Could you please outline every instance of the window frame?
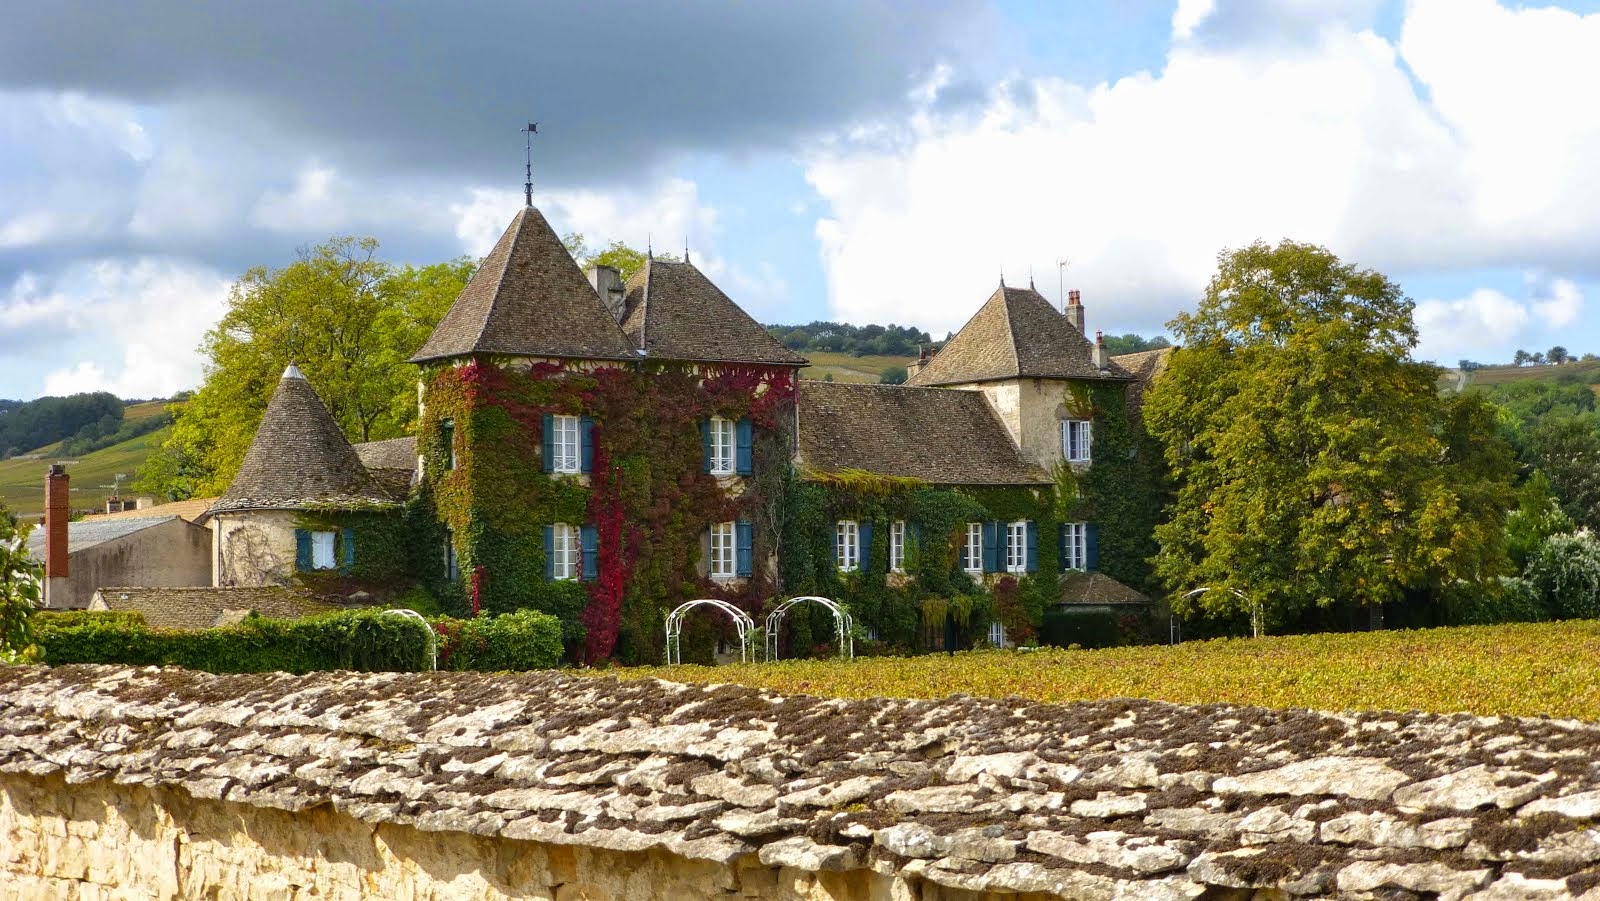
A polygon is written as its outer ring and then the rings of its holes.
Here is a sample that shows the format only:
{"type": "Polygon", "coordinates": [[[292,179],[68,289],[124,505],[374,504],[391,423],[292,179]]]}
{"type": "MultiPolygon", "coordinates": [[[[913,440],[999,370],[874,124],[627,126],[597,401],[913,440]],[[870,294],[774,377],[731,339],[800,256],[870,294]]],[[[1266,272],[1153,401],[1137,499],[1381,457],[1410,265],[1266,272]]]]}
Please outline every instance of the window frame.
{"type": "Polygon", "coordinates": [[[719,476],[727,476],[737,474],[737,441],[736,422],[722,417],[714,416],[709,419],[709,446],[710,450],[709,474],[719,476]]]}
{"type": "Polygon", "coordinates": [[[708,578],[719,581],[727,581],[737,578],[737,530],[734,520],[712,524],[709,529],[709,541],[707,567],[708,578]]]}
{"type": "Polygon", "coordinates": [[[330,571],[338,568],[337,532],[329,530],[310,530],[310,570],[314,572],[330,571]],[[325,542],[328,561],[326,565],[319,565],[319,552],[325,542]]]}
{"type": "Polygon", "coordinates": [[[1070,522],[1062,524],[1065,531],[1064,554],[1060,564],[1063,571],[1087,571],[1087,544],[1088,522],[1070,522]],[[1074,561],[1078,564],[1073,566],[1074,561]]]}
{"type": "Polygon", "coordinates": [[[552,528],[552,547],[551,576],[554,581],[579,581],[582,571],[582,540],[580,526],[564,523],[553,523],[552,528]],[[568,574],[563,575],[564,568],[568,574]]]}
{"type": "Polygon", "coordinates": [[[1003,561],[1003,570],[1009,574],[1022,574],[1027,572],[1027,534],[1028,520],[1019,520],[1006,523],[1005,559],[1003,561]]]}
{"type": "Polygon", "coordinates": [[[856,520],[839,520],[836,525],[835,552],[835,561],[839,572],[857,572],[860,568],[860,525],[856,520]]]}
{"type": "Polygon", "coordinates": [[[893,573],[905,573],[906,537],[907,523],[901,519],[890,522],[889,535],[889,570],[893,573]]]}
{"type": "Polygon", "coordinates": [[[581,472],[582,464],[581,435],[581,417],[568,414],[553,414],[551,419],[553,432],[552,451],[552,472],[559,474],[576,474],[581,472]]]}
{"type": "Polygon", "coordinates": [[[1002,622],[995,620],[990,623],[988,634],[989,643],[994,647],[999,648],[1005,648],[1007,645],[1007,639],[1005,626],[1002,622]]]}
{"type": "Polygon", "coordinates": [[[970,574],[980,574],[984,573],[983,522],[968,522],[966,526],[966,533],[965,537],[967,562],[963,572],[970,574]]]}
{"type": "Polygon", "coordinates": [[[1064,419],[1062,423],[1061,437],[1063,458],[1068,462],[1077,463],[1088,463],[1092,461],[1092,445],[1093,441],[1092,420],[1072,419],[1064,419]],[[1077,454],[1074,454],[1074,444],[1076,444],[1077,454]]]}

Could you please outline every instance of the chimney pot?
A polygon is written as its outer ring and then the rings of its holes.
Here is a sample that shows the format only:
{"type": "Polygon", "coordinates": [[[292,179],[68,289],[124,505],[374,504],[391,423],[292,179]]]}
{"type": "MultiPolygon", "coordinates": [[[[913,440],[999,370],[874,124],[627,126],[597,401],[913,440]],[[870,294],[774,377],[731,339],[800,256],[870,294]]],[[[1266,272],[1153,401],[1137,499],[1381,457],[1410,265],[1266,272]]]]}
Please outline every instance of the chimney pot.
{"type": "Polygon", "coordinates": [[[1105,345],[1102,332],[1097,330],[1092,355],[1093,362],[1100,371],[1105,372],[1109,370],[1109,357],[1105,345]]]}
{"type": "Polygon", "coordinates": [[[1081,302],[1081,294],[1079,290],[1073,289],[1068,292],[1067,305],[1063,312],[1066,318],[1081,334],[1085,334],[1085,312],[1081,302]]]}

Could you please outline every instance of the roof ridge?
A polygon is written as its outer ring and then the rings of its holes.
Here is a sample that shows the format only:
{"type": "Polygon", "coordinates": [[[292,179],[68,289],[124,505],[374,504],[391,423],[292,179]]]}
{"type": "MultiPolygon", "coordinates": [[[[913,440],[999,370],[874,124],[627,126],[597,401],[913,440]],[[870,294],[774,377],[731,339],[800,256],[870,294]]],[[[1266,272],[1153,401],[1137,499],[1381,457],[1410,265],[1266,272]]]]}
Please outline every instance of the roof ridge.
{"type": "Polygon", "coordinates": [[[490,307],[484,316],[472,343],[474,347],[481,345],[492,318],[493,304],[503,290],[503,277],[515,254],[517,244],[521,237],[523,218],[530,207],[525,207],[514,216],[507,229],[511,232],[511,241],[506,253],[499,263],[499,273],[497,274],[495,291],[490,299],[490,307]]]}

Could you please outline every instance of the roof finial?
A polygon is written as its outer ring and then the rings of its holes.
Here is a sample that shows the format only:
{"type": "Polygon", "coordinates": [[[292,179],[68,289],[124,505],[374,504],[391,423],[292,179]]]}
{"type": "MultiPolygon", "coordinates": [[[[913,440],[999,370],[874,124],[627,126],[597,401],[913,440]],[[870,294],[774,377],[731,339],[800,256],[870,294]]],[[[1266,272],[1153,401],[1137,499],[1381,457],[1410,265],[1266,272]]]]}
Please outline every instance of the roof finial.
{"type": "Polygon", "coordinates": [[[653,260],[653,234],[647,232],[647,260],[653,260]]]}
{"type": "Polygon", "coordinates": [[[304,380],[304,376],[294,362],[290,362],[282,375],[282,379],[295,379],[304,380]]]}
{"type": "Polygon", "coordinates": [[[537,122],[529,122],[522,131],[526,133],[525,200],[525,206],[532,208],[531,154],[531,141],[532,135],[537,133],[537,122]]]}
{"type": "Polygon", "coordinates": [[[685,236],[685,250],[683,262],[687,264],[690,263],[689,241],[686,233],[685,236]]]}
{"type": "Polygon", "coordinates": [[[1000,287],[1003,288],[1005,287],[1003,266],[1003,263],[1000,268],[1000,287]]]}
{"type": "Polygon", "coordinates": [[[1034,281],[1033,268],[1030,263],[1029,270],[1029,286],[1030,290],[1036,290],[1034,281]]]}

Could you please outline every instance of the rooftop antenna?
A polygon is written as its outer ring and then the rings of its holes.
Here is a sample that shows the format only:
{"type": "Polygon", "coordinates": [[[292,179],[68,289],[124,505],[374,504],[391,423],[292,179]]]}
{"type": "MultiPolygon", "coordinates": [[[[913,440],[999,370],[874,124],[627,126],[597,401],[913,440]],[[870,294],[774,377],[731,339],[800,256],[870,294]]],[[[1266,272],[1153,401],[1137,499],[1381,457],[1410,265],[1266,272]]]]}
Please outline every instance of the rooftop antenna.
{"type": "Polygon", "coordinates": [[[520,129],[526,134],[525,197],[525,206],[532,208],[531,152],[531,140],[533,135],[537,133],[537,122],[529,122],[524,129],[520,129]]]}
{"type": "Polygon", "coordinates": [[[1062,257],[1055,262],[1058,268],[1058,305],[1065,311],[1064,274],[1064,270],[1069,266],[1070,260],[1066,257],[1062,257]]]}
{"type": "Polygon", "coordinates": [[[111,498],[116,498],[120,496],[120,483],[128,476],[124,473],[115,473],[113,479],[113,483],[109,485],[100,485],[96,487],[111,488],[112,492],[111,498]]]}

